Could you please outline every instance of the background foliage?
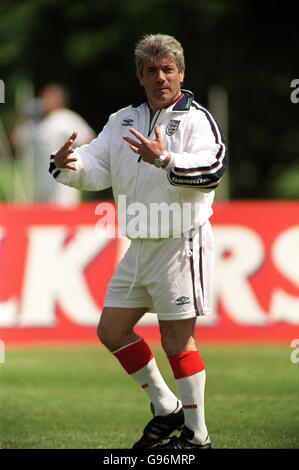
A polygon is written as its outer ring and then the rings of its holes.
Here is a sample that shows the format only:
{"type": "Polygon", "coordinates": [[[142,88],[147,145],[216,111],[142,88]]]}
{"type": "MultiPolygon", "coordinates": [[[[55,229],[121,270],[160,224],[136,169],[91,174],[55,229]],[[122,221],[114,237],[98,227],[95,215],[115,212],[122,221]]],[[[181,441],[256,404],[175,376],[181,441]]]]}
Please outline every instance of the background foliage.
{"type": "Polygon", "coordinates": [[[90,0],[86,2],[79,0],[2,0],[0,7],[0,76],[6,84],[6,104],[1,106],[1,114],[9,134],[15,119],[15,89],[21,80],[31,80],[37,93],[44,84],[54,81],[63,83],[69,87],[72,97],[72,108],[77,111],[99,132],[111,113],[128,104],[142,92],[136,80],[133,57],[134,45],[143,34],[160,32],[173,35],[184,45],[187,67],[184,87],[192,90],[200,103],[207,107],[208,92],[210,85],[221,85],[227,90],[229,101],[229,131],[227,137],[229,145],[230,198],[295,198],[299,197],[298,120],[299,106],[290,101],[290,82],[299,75],[296,57],[299,47],[296,13],[291,4],[276,1],[204,0],[90,0]]]}

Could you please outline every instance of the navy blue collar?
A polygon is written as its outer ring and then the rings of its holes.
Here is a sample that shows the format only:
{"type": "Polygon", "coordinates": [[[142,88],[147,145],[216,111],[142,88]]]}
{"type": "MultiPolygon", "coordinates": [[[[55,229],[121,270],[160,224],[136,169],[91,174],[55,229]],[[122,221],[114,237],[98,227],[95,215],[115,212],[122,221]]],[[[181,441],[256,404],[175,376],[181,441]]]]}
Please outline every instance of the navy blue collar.
{"type": "MultiPolygon", "coordinates": [[[[183,97],[178,100],[175,104],[172,109],[172,111],[188,111],[190,108],[194,98],[194,94],[191,91],[183,89],[181,91],[183,95],[183,97]]],[[[135,100],[132,104],[132,107],[136,108],[140,106],[142,104],[148,102],[147,97],[148,96],[144,95],[135,100]]]]}

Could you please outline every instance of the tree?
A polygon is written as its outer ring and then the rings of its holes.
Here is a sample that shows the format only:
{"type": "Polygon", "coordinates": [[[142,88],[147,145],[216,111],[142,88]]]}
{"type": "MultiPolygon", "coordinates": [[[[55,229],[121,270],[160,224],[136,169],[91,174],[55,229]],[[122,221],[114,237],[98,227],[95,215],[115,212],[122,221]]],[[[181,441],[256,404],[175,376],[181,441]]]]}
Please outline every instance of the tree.
{"type": "Polygon", "coordinates": [[[97,131],[101,130],[109,114],[128,104],[142,91],[135,79],[133,52],[136,41],[144,34],[160,32],[176,36],[184,45],[187,69],[184,87],[193,90],[198,101],[207,107],[209,86],[217,84],[226,88],[229,100],[229,155],[231,198],[245,198],[298,197],[298,190],[288,192],[288,185],[280,181],[288,181],[290,168],[297,167],[298,142],[297,115],[299,106],[290,101],[290,84],[297,74],[295,56],[298,46],[296,16],[279,2],[271,1],[257,2],[213,0],[185,0],[183,4],[177,0],[128,0],[121,2],[117,0],[92,0],[85,2],[78,0],[29,0],[25,1],[1,0],[0,55],[1,78],[5,81],[7,98],[4,110],[5,122],[8,128],[12,125],[14,114],[14,92],[20,79],[31,79],[37,92],[45,84],[51,81],[63,82],[71,89],[72,107],[83,115],[97,131]]]}

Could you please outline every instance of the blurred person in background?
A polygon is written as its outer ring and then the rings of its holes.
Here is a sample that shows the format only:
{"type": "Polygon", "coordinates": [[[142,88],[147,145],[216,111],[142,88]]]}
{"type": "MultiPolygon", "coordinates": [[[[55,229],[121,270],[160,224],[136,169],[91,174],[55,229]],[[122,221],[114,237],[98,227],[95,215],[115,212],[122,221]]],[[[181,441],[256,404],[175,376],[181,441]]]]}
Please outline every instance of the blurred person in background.
{"type": "Polygon", "coordinates": [[[29,182],[31,186],[28,191],[29,199],[35,202],[49,202],[61,205],[70,205],[79,203],[81,199],[80,192],[72,188],[62,185],[54,185],[48,171],[48,157],[54,148],[59,149],[72,132],[74,128],[78,129],[79,134],[76,145],[80,146],[90,142],[96,135],[94,131],[79,114],[69,109],[70,99],[69,91],[62,85],[53,83],[45,86],[41,91],[37,98],[28,103],[23,115],[23,122],[16,126],[12,134],[12,141],[21,159],[33,159],[23,163],[29,173],[29,182]]]}

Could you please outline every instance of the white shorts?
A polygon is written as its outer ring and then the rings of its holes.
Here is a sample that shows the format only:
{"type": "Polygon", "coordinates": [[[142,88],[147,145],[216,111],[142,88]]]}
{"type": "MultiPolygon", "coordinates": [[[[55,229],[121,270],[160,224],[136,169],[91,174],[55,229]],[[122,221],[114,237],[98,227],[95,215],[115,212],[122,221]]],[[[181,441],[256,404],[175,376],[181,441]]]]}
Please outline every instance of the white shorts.
{"type": "Polygon", "coordinates": [[[157,314],[159,320],[175,320],[191,318],[200,315],[205,315],[211,313],[212,305],[212,277],[214,261],[214,246],[212,229],[209,220],[204,225],[193,230],[188,237],[165,239],[140,239],[132,240],[130,247],[119,264],[108,286],[104,303],[105,307],[137,308],[146,307],[149,312],[157,314]]]}

